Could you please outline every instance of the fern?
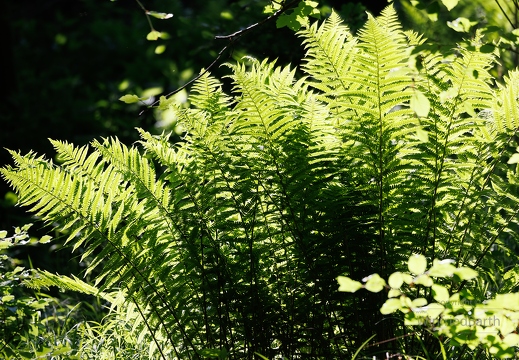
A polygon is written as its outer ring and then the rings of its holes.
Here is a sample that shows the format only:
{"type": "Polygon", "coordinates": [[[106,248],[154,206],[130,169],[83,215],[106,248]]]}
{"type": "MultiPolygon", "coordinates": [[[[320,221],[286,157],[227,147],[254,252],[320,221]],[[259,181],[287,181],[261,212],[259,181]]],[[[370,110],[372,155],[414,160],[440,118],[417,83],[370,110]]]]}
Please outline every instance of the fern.
{"type": "MultiPolygon", "coordinates": [[[[162,358],[197,359],[209,354],[229,354],[229,358],[252,358],[254,353],[299,358],[351,358],[358,345],[377,331],[379,342],[400,335],[406,329],[389,319],[381,323],[373,309],[380,307],[382,299],[346,297],[336,291],[335,275],[343,273],[357,279],[378,270],[386,275],[405,266],[410,254],[457,259],[458,264],[492,272],[495,268],[493,248],[508,252],[517,242],[516,233],[518,206],[516,169],[505,162],[512,154],[518,119],[517,96],[518,72],[511,72],[506,83],[496,88],[488,71],[495,55],[478,52],[479,41],[476,37],[473,50],[458,50],[448,57],[427,53],[414,54],[412,49],[426,41],[416,34],[403,31],[391,6],[378,18],[371,17],[355,37],[334,12],[323,24],[314,24],[299,32],[307,51],[302,69],[306,75],[298,79],[294,69],[252,59],[230,66],[233,94],[224,94],[221,82],[206,73],[193,85],[190,109],[163,99],[159,107],[173,109],[184,132],[181,143],[171,144],[168,133],[156,136],[139,129],[141,141],[128,148],[113,137],[79,148],[65,142],[53,141],[59,165],[31,153],[24,156],[11,151],[16,165],[1,170],[2,176],[18,191],[20,203],[45,221],[59,226],[75,249],[82,247],[101,291],[121,288],[141,316],[143,333],[153,339],[152,351],[162,358]]],[[[391,344],[414,352],[412,341],[391,344]]],[[[47,276],[46,281],[58,284],[61,278],[47,276]]]]}

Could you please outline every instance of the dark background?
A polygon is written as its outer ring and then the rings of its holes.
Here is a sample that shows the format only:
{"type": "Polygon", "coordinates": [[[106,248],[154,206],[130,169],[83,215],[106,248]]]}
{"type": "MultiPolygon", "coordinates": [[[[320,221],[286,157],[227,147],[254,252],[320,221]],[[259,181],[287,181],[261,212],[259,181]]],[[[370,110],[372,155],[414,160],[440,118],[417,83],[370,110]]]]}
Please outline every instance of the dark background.
{"type": "MultiPolygon", "coordinates": [[[[269,1],[192,0],[188,1],[171,0],[165,1],[143,0],[142,5],[151,10],[175,14],[173,18],[165,20],[151,18],[155,29],[169,33],[169,39],[154,41],[145,40],[150,28],[143,11],[135,0],[78,0],[10,1],[2,0],[0,15],[0,33],[2,37],[2,56],[0,98],[0,167],[13,161],[6,148],[26,153],[32,150],[51,158],[54,152],[46,138],[65,140],[80,145],[99,137],[116,136],[128,144],[136,140],[135,127],[142,127],[149,131],[159,132],[152,110],[140,115],[140,105],[128,105],[118,100],[122,95],[129,93],[141,96],[148,89],[169,93],[185,83],[210,64],[226,44],[226,40],[215,40],[213,36],[229,34],[265,18],[263,8],[269,1]],[[159,45],[166,45],[165,52],[157,56],[154,49],[159,45]]],[[[303,49],[293,31],[287,28],[277,29],[274,21],[246,35],[225,54],[219,63],[238,59],[245,55],[275,59],[281,64],[291,63],[295,66],[303,55],[303,49]]],[[[376,15],[388,4],[386,0],[374,1],[321,1],[320,6],[324,13],[332,7],[339,11],[347,24],[355,30],[365,22],[367,10],[376,15]]],[[[4,181],[0,181],[0,229],[10,229],[31,220],[23,210],[12,206],[16,199],[4,181]]],[[[211,71],[218,76],[226,74],[226,68],[215,66],[211,71]]]]}

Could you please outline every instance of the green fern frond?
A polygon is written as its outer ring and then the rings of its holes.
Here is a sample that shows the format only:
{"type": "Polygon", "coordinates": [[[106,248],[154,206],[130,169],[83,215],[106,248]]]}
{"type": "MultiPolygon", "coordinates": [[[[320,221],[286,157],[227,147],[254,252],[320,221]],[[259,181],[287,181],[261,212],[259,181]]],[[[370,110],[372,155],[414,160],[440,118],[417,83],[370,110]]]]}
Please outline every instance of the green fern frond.
{"type": "Polygon", "coordinates": [[[111,303],[115,303],[116,301],[110,294],[102,292],[97,288],[81,280],[75,276],[70,277],[62,275],[53,274],[44,270],[33,270],[32,275],[29,279],[23,281],[23,284],[29,288],[41,290],[42,288],[47,289],[50,287],[55,286],[64,291],[72,291],[94,296],[98,296],[111,303]]]}
{"type": "Polygon", "coordinates": [[[517,70],[511,71],[505,79],[505,85],[499,85],[499,94],[496,100],[495,105],[491,108],[493,111],[491,119],[492,119],[497,131],[508,134],[516,133],[519,126],[519,116],[517,103],[519,98],[519,73],[517,70]]]}
{"type": "Polygon", "coordinates": [[[342,76],[348,69],[352,60],[352,55],[356,52],[355,45],[356,41],[350,32],[348,27],[344,25],[338,15],[333,11],[329,18],[320,26],[316,23],[307,28],[304,28],[297,33],[304,38],[303,43],[307,50],[305,58],[305,62],[302,67],[310,76],[311,85],[326,94],[332,97],[336,94],[336,89],[345,89],[345,84],[341,79],[342,76]]]}
{"type": "Polygon", "coordinates": [[[206,73],[196,81],[193,86],[191,94],[189,98],[193,106],[208,112],[213,115],[220,115],[224,113],[228,106],[231,99],[222,91],[222,84],[215,78],[211,77],[209,73],[206,73]]]}

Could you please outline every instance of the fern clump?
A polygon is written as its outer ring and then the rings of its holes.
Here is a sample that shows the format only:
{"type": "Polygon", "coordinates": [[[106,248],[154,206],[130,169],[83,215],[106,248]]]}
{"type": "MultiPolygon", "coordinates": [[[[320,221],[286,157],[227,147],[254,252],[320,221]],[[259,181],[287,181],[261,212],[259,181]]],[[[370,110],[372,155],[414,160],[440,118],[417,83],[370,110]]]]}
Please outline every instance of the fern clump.
{"type": "MultiPolygon", "coordinates": [[[[19,193],[19,202],[46,222],[58,225],[74,249],[84,248],[83,257],[92,259],[88,271],[96,270],[99,290],[121,289],[128,300],[134,303],[146,326],[141,330],[153,339],[149,349],[164,358],[190,359],[211,356],[251,359],[254,353],[300,358],[349,358],[362,342],[375,332],[379,341],[393,338],[405,330],[402,324],[390,319],[381,322],[375,310],[384,302],[382,298],[348,297],[338,292],[335,277],[340,274],[361,278],[377,270],[384,277],[405,266],[411,254],[454,259],[456,264],[489,273],[503,269],[494,259],[518,242],[515,230],[519,202],[516,195],[517,171],[508,164],[519,119],[517,104],[519,73],[511,71],[506,84],[495,87],[489,71],[495,55],[480,52],[477,38],[472,50],[459,50],[450,56],[412,51],[426,40],[413,33],[403,31],[391,6],[378,18],[371,17],[355,37],[334,13],[324,22],[298,31],[308,52],[301,69],[306,75],[298,79],[294,69],[252,59],[230,66],[233,92],[226,95],[219,80],[205,74],[194,85],[188,109],[163,98],[159,108],[173,110],[184,131],[182,142],[171,144],[168,133],[156,136],[140,129],[141,141],[130,148],[112,137],[81,148],[62,141],[53,141],[59,164],[31,153],[23,156],[11,150],[16,165],[1,169],[2,176],[19,193]]],[[[388,349],[414,351],[413,342],[390,342],[388,349]]]]}

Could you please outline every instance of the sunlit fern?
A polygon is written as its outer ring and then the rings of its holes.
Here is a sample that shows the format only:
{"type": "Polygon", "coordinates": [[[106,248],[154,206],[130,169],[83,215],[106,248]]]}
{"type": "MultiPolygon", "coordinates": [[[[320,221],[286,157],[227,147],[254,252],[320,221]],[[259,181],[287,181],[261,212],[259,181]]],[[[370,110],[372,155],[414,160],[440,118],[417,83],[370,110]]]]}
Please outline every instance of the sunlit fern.
{"type": "Polygon", "coordinates": [[[73,248],[84,248],[83,257],[92,259],[89,271],[98,270],[97,283],[103,291],[119,286],[136,305],[155,341],[156,355],[165,358],[196,359],[212,353],[237,358],[253,358],[253,352],[297,358],[350,358],[356,347],[374,331],[382,341],[395,334],[400,325],[388,322],[378,323],[377,302],[337,294],[335,276],[344,273],[356,278],[378,271],[386,275],[403,266],[411,252],[433,257],[453,258],[465,266],[492,268],[491,249],[507,251],[505,245],[516,241],[515,227],[518,209],[516,168],[505,164],[511,155],[518,122],[517,94],[519,74],[512,71],[506,84],[495,88],[488,70],[495,58],[480,52],[477,38],[473,50],[460,49],[449,56],[412,51],[423,41],[418,35],[403,31],[391,6],[378,18],[370,17],[357,36],[352,35],[336,14],[299,32],[307,51],[302,68],[306,75],[299,80],[291,67],[278,67],[272,62],[249,59],[230,67],[233,94],[224,94],[220,81],[206,74],[194,85],[188,109],[164,99],[160,107],[173,109],[184,132],[182,143],[170,144],[168,134],[155,136],[140,129],[141,141],[130,148],[112,137],[83,148],[52,140],[59,164],[31,154],[23,156],[11,151],[16,165],[2,169],[2,176],[18,191],[20,204],[63,231],[73,248]],[[165,338],[169,346],[160,348],[165,338]]]}

